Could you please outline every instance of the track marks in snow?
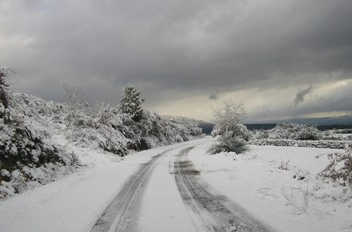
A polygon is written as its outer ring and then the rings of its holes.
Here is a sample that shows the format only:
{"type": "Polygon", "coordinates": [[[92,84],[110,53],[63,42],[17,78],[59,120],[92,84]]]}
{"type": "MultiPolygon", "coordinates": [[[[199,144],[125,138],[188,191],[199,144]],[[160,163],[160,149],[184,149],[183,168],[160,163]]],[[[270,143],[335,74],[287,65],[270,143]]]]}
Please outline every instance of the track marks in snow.
{"type": "Polygon", "coordinates": [[[189,147],[182,150],[176,158],[174,166],[175,179],[182,198],[187,207],[190,209],[190,214],[194,216],[199,223],[201,228],[197,228],[201,231],[216,232],[233,232],[237,231],[250,232],[265,232],[270,231],[252,218],[240,207],[231,202],[231,211],[225,205],[227,201],[224,197],[215,196],[208,191],[203,184],[200,183],[197,179],[197,175],[200,175],[199,171],[195,170],[193,165],[187,158],[188,153],[193,149],[193,147],[189,147]]]}
{"type": "Polygon", "coordinates": [[[154,167],[157,160],[166,153],[172,149],[169,149],[155,156],[149,161],[141,166],[125,183],[120,191],[113,200],[104,211],[98,219],[92,228],[91,232],[105,232],[109,231],[124,232],[128,231],[130,232],[137,231],[136,227],[136,223],[139,211],[140,203],[146,184],[146,183],[150,176],[151,172],[154,167]]]}

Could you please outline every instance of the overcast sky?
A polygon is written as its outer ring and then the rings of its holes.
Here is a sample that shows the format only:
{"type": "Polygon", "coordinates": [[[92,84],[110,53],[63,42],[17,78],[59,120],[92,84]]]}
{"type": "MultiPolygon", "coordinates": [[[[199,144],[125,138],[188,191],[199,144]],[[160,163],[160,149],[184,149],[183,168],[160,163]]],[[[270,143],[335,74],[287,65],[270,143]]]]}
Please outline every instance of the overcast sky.
{"type": "Polygon", "coordinates": [[[0,0],[0,65],[9,67],[17,71],[10,79],[12,89],[36,95],[45,99],[65,101],[65,93],[61,84],[73,79],[82,87],[84,100],[90,102],[102,101],[117,105],[119,90],[129,82],[139,89],[146,100],[145,107],[164,115],[180,115],[207,120],[212,120],[212,109],[218,107],[226,100],[244,104],[248,115],[247,121],[254,122],[303,117],[352,115],[352,0],[142,0],[0,0]]]}

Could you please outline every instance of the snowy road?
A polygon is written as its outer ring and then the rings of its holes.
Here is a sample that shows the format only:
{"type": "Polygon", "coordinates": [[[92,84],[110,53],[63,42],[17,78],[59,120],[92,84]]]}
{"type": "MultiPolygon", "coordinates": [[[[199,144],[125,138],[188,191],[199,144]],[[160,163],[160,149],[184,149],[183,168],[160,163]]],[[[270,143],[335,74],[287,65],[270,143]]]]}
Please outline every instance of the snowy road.
{"type": "Polygon", "coordinates": [[[128,155],[122,160],[118,157],[101,151],[72,147],[74,151],[87,166],[73,174],[41,187],[36,188],[0,202],[0,232],[76,232],[107,231],[154,232],[255,231],[284,231],[293,232],[310,231],[314,232],[351,231],[352,202],[326,201],[319,196],[328,193],[333,195],[337,188],[320,182],[315,178],[316,174],[326,166],[328,158],[325,154],[336,150],[289,147],[265,147],[251,146],[247,154],[239,155],[225,153],[214,156],[205,153],[213,141],[212,137],[153,149],[128,155]],[[309,170],[305,182],[298,181],[292,177],[301,170],[309,170]],[[310,194],[309,205],[305,206],[300,195],[306,186],[310,194]],[[280,168],[283,162],[290,160],[287,171],[280,168]],[[293,201],[287,202],[287,192],[291,193],[293,201]]]}
{"type": "MultiPolygon", "coordinates": [[[[169,205],[171,200],[170,195],[181,194],[182,202],[178,199],[179,206],[172,208],[170,207],[162,212],[168,214],[189,215],[189,220],[178,218],[175,220],[184,224],[188,222],[187,228],[182,228],[182,231],[203,231],[216,232],[239,231],[268,231],[265,227],[261,225],[253,219],[239,207],[232,207],[233,212],[224,206],[226,202],[225,198],[218,199],[218,197],[209,193],[201,183],[194,176],[199,174],[187,159],[188,152],[194,148],[191,146],[180,150],[182,146],[175,149],[169,149],[154,156],[151,160],[144,164],[126,181],[121,190],[98,219],[90,232],[118,231],[117,232],[127,231],[131,232],[136,231],[146,231],[146,228],[150,227],[151,231],[171,230],[170,225],[175,217],[166,218],[162,221],[165,223],[165,228],[161,229],[157,219],[153,224],[154,228],[147,225],[138,227],[138,223],[139,219],[146,221],[146,215],[155,214],[155,204],[154,204],[142,203],[142,199],[150,178],[151,182],[155,182],[151,176],[153,170],[159,166],[163,166],[163,162],[158,162],[161,157],[168,161],[168,170],[161,168],[164,173],[158,175],[167,176],[168,174],[175,175],[178,193],[175,192],[175,187],[164,191],[169,194],[158,197],[158,201],[165,205],[169,205]],[[146,209],[143,214],[139,213],[142,204],[144,205],[146,209]],[[172,162],[173,159],[174,171],[170,171],[172,162]]],[[[158,181],[159,188],[165,185],[169,180],[165,179],[164,181],[158,181]]]]}
{"type": "Polygon", "coordinates": [[[157,160],[163,155],[170,150],[167,150],[155,156],[149,161],[140,167],[127,181],[124,185],[119,193],[109,205],[99,218],[93,227],[91,231],[93,232],[114,231],[120,232],[127,231],[136,231],[135,227],[137,219],[138,211],[139,206],[140,208],[140,202],[144,191],[144,187],[157,160]]]}
{"type": "Polygon", "coordinates": [[[170,232],[219,231],[266,231],[259,226],[237,212],[233,212],[223,206],[224,201],[206,191],[195,176],[196,171],[184,166],[187,154],[193,147],[208,144],[212,139],[205,139],[153,149],[129,155],[122,162],[115,156],[100,153],[96,151],[76,148],[75,152],[88,166],[83,170],[49,184],[0,202],[0,231],[13,232],[41,232],[48,231],[57,232],[61,231],[70,232],[84,231],[99,232],[109,231],[150,232],[166,231],[170,232]],[[191,208],[192,204],[196,206],[196,210],[191,208]]]}
{"type": "Polygon", "coordinates": [[[194,167],[192,163],[187,158],[188,153],[194,148],[192,147],[188,147],[180,152],[176,159],[174,164],[176,177],[175,177],[177,185],[183,200],[193,213],[198,217],[204,227],[201,231],[217,232],[238,231],[260,231],[264,232],[269,230],[255,220],[239,206],[234,206],[233,202],[231,209],[226,207],[225,204],[228,205],[229,201],[224,197],[220,197],[212,194],[206,189],[205,185],[198,181],[196,177],[200,174],[194,167]]]}

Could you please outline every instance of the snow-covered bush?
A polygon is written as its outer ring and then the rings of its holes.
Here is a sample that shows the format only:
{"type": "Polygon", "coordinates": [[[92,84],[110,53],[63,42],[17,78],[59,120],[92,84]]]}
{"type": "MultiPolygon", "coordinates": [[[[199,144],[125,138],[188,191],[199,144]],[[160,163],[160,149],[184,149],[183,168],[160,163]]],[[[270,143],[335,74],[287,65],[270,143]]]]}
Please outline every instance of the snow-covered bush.
{"type": "Polygon", "coordinates": [[[346,144],[350,141],[347,133],[344,137],[337,134],[335,130],[327,131],[319,131],[315,126],[309,125],[303,125],[288,123],[280,123],[275,128],[268,130],[257,130],[253,132],[251,139],[249,143],[253,145],[268,146],[295,146],[302,147],[323,148],[340,149],[344,149],[346,144]]]}
{"type": "Polygon", "coordinates": [[[340,149],[344,149],[346,145],[346,141],[340,141],[332,140],[334,141],[320,140],[302,140],[282,139],[252,139],[248,142],[250,145],[265,146],[285,146],[304,147],[319,148],[340,149]]]}
{"type": "Polygon", "coordinates": [[[319,174],[325,178],[328,178],[333,180],[336,181],[342,185],[346,186],[350,186],[352,189],[352,144],[346,145],[346,149],[345,153],[337,153],[329,154],[329,156],[331,160],[329,164],[329,165],[319,174]]]}
{"type": "Polygon", "coordinates": [[[252,133],[252,138],[255,139],[269,139],[270,136],[269,131],[270,130],[261,129],[259,130],[253,130],[252,133]]]}
{"type": "Polygon", "coordinates": [[[242,153],[248,149],[245,146],[247,141],[249,140],[250,134],[247,128],[242,124],[245,114],[244,109],[242,105],[233,104],[229,103],[225,103],[223,107],[215,111],[215,125],[212,133],[211,133],[213,137],[218,136],[216,143],[212,146],[209,151],[212,155],[223,151],[226,152],[231,152],[242,153]]]}
{"type": "Polygon", "coordinates": [[[211,146],[209,150],[210,153],[212,154],[216,154],[222,152],[234,152],[237,154],[243,153],[248,150],[247,146],[246,145],[246,141],[240,138],[235,137],[231,136],[227,135],[229,136],[219,137],[219,138],[216,142],[216,143],[211,146]]]}
{"type": "Polygon", "coordinates": [[[201,135],[202,131],[197,125],[193,125],[185,123],[185,124],[180,123],[174,120],[169,120],[163,119],[155,113],[144,111],[144,115],[141,120],[137,122],[132,119],[130,115],[123,114],[122,117],[123,124],[120,127],[121,132],[123,133],[125,137],[131,140],[130,146],[135,150],[141,150],[148,149],[156,145],[164,145],[172,143],[187,141],[201,135]]]}
{"type": "Polygon", "coordinates": [[[304,125],[289,123],[279,123],[281,124],[277,124],[275,128],[271,129],[269,132],[269,138],[272,139],[284,139],[303,140],[318,140],[322,138],[321,132],[314,126],[310,125],[304,125]]]}
{"type": "Polygon", "coordinates": [[[17,101],[12,95],[11,97],[14,101],[10,101],[9,108],[12,120],[4,124],[4,120],[0,120],[0,129],[1,133],[0,138],[0,198],[1,198],[21,192],[36,185],[43,184],[52,181],[60,174],[66,174],[72,172],[79,164],[76,156],[71,152],[67,151],[54,142],[49,131],[42,126],[36,124],[32,117],[24,116],[22,112],[15,109],[14,105],[17,101]]]}
{"type": "Polygon", "coordinates": [[[59,175],[71,172],[78,166],[79,159],[66,147],[59,145],[60,140],[69,145],[95,149],[99,149],[119,155],[124,156],[133,151],[145,150],[150,148],[189,140],[201,135],[202,130],[197,125],[188,123],[183,124],[175,121],[163,119],[156,114],[143,110],[143,117],[138,121],[132,119],[133,115],[122,113],[107,105],[91,106],[87,104],[76,104],[74,108],[69,104],[56,103],[25,94],[7,91],[11,100],[8,109],[0,102],[0,112],[6,113],[11,120],[6,121],[0,116],[0,193],[2,197],[18,192],[37,184],[43,184],[53,180],[59,175]]]}
{"type": "Polygon", "coordinates": [[[210,134],[214,137],[219,136],[229,136],[233,137],[240,138],[246,141],[249,141],[251,134],[249,130],[248,130],[246,126],[240,123],[239,123],[231,125],[231,130],[227,130],[226,135],[224,132],[218,124],[215,125],[213,130],[210,134]]]}

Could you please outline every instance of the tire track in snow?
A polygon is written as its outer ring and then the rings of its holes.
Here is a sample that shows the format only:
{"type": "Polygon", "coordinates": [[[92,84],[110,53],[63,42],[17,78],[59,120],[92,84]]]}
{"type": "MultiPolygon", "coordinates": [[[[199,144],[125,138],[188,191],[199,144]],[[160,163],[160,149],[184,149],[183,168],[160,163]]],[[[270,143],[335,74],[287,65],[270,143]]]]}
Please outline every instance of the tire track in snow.
{"type": "Polygon", "coordinates": [[[199,219],[203,227],[201,231],[218,232],[233,232],[237,231],[250,232],[268,232],[269,230],[251,217],[240,207],[231,202],[231,206],[233,206],[230,211],[225,205],[227,201],[222,197],[217,197],[211,194],[196,178],[200,171],[195,170],[191,162],[187,158],[188,153],[194,148],[192,146],[184,149],[178,154],[174,164],[175,179],[182,198],[184,202],[188,207],[195,217],[199,219]]]}
{"type": "Polygon", "coordinates": [[[90,232],[106,232],[110,231],[123,232],[129,231],[130,232],[136,231],[136,227],[138,218],[139,206],[145,187],[146,183],[157,160],[166,153],[174,149],[169,149],[155,156],[149,161],[141,166],[125,183],[120,191],[113,200],[104,211],[98,219],[92,228],[90,232]]]}

